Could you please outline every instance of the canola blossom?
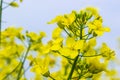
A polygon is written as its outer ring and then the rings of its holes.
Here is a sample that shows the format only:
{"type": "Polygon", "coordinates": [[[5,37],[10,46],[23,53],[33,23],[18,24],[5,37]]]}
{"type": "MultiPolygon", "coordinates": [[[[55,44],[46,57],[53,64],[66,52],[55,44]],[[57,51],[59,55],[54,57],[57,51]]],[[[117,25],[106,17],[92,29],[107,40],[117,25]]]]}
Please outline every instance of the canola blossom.
{"type": "Polygon", "coordinates": [[[101,47],[96,48],[97,42],[97,38],[105,33],[110,31],[110,28],[103,25],[103,21],[102,18],[96,8],[91,7],[87,7],[87,8],[81,10],[77,12],[78,11],[72,11],[70,14],[60,15],[51,20],[51,21],[47,23],[50,24],[56,23],[57,27],[53,30],[52,35],[52,39],[50,39],[47,43],[43,43],[43,38],[47,38],[45,32],[42,32],[38,33],[26,31],[26,33],[22,33],[22,28],[17,28],[13,26],[6,29],[1,32],[1,37],[0,58],[1,61],[0,66],[0,80],[28,80],[25,75],[25,74],[29,69],[29,72],[34,73],[34,76],[30,77],[30,80],[90,80],[101,80],[103,79],[103,74],[107,76],[104,79],[107,77],[109,80],[113,80],[117,79],[113,77],[116,73],[115,69],[109,70],[108,68],[109,62],[115,58],[115,51],[109,48],[106,43],[102,43],[101,47]],[[25,64],[27,61],[28,65],[26,67],[25,64]],[[56,67],[60,67],[58,68],[56,70],[56,67]]]}

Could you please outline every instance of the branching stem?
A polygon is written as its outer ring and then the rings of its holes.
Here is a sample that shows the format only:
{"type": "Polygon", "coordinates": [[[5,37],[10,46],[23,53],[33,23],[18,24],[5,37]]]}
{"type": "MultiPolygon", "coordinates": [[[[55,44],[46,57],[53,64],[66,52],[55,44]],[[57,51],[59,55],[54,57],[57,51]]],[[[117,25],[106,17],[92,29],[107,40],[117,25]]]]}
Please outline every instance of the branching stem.
{"type": "Polygon", "coordinates": [[[21,73],[25,62],[28,54],[30,50],[31,45],[29,43],[29,45],[25,54],[25,56],[20,67],[20,69],[18,73],[17,80],[20,80],[21,76],[21,73]]]}

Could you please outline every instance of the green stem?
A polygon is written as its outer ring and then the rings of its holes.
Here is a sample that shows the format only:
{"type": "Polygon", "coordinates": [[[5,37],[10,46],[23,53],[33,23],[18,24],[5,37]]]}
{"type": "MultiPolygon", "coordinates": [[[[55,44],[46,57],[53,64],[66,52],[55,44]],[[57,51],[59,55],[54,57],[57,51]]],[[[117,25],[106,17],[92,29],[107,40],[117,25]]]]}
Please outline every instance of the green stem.
{"type": "Polygon", "coordinates": [[[80,30],[80,41],[82,38],[82,33],[83,25],[81,23],[80,30]]]}
{"type": "Polygon", "coordinates": [[[17,68],[20,66],[20,62],[12,71],[5,76],[2,80],[4,80],[10,75],[17,70],[17,68]]]}
{"type": "Polygon", "coordinates": [[[2,8],[3,0],[1,0],[0,5],[0,48],[1,46],[1,34],[2,22],[2,8]]]}
{"type": "Polygon", "coordinates": [[[75,67],[77,63],[77,61],[79,57],[79,55],[77,56],[76,57],[72,66],[72,68],[69,75],[67,80],[71,80],[75,67]]]}
{"type": "Polygon", "coordinates": [[[97,55],[85,56],[80,56],[83,57],[90,57],[101,56],[103,54],[97,54],[97,55]]]}
{"type": "Polygon", "coordinates": [[[89,38],[89,37],[93,30],[92,30],[87,34],[87,38],[84,40],[89,40],[90,39],[94,37],[93,35],[91,38],[89,38]]]}
{"type": "Polygon", "coordinates": [[[22,73],[23,66],[25,62],[30,49],[31,46],[30,43],[25,54],[25,56],[22,63],[20,67],[20,69],[18,73],[17,80],[20,80],[21,76],[21,71],[22,73]]]}
{"type": "Polygon", "coordinates": [[[49,76],[52,80],[56,80],[51,76],[49,74],[49,76]]]}
{"type": "Polygon", "coordinates": [[[59,51],[53,51],[56,52],[65,58],[66,58],[70,60],[75,60],[71,58],[70,58],[67,56],[62,55],[59,51]]]}
{"type": "MultiPolygon", "coordinates": [[[[5,3],[5,4],[9,4],[8,5],[2,8],[4,10],[10,6],[9,3],[5,3]]],[[[14,0],[12,1],[11,2],[11,3],[16,1],[18,0],[14,0]]]]}
{"type": "Polygon", "coordinates": [[[71,37],[70,33],[64,28],[62,29],[66,32],[69,37],[71,37]]]}

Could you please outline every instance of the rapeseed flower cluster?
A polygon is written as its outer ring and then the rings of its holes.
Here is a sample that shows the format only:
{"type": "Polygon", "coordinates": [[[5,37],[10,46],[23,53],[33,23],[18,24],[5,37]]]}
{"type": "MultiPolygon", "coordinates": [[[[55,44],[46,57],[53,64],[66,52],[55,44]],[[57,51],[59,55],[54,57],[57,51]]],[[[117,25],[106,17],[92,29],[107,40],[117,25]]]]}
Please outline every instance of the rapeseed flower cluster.
{"type": "Polygon", "coordinates": [[[3,31],[2,30],[2,35],[0,51],[0,60],[1,58],[0,69],[0,80],[4,79],[5,80],[15,80],[13,79],[22,80],[27,80],[27,79],[24,75],[29,68],[29,71],[35,74],[34,77],[31,77],[31,80],[45,80],[43,79],[52,80],[86,80],[90,79],[95,80],[101,80],[102,78],[103,73],[108,76],[116,73],[115,70],[108,70],[109,61],[113,60],[114,58],[115,52],[106,45],[108,44],[104,43],[98,48],[96,47],[97,43],[97,39],[98,37],[103,35],[105,31],[106,32],[108,32],[111,30],[107,27],[103,26],[103,22],[102,17],[101,17],[96,9],[91,7],[88,7],[78,12],[77,11],[73,11],[69,14],[62,15],[58,16],[54,19],[47,23],[51,24],[56,23],[57,27],[53,30],[52,35],[52,39],[50,39],[47,43],[43,43],[43,37],[44,39],[47,35],[43,32],[38,33],[26,31],[26,33],[22,33],[22,28],[9,27],[3,31]],[[29,63],[27,68],[23,65],[25,65],[25,61],[29,63]]]}

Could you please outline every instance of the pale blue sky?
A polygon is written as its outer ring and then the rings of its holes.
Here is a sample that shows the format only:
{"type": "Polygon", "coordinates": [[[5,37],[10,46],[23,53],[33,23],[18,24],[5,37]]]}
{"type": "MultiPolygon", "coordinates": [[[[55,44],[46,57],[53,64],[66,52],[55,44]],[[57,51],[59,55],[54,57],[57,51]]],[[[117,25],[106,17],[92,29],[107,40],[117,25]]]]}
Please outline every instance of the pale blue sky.
{"type": "Polygon", "coordinates": [[[79,10],[88,6],[92,6],[98,8],[102,16],[104,21],[104,25],[109,26],[111,28],[111,32],[109,33],[105,33],[103,37],[98,38],[98,44],[101,44],[101,42],[107,42],[110,47],[114,49],[117,53],[117,57],[118,55],[120,58],[120,50],[117,49],[117,38],[120,37],[120,4],[120,0],[24,0],[22,4],[21,3],[19,8],[12,8],[10,7],[3,11],[3,21],[6,21],[6,23],[3,23],[3,29],[9,26],[13,25],[17,27],[21,26],[24,27],[25,30],[36,31],[34,32],[43,31],[47,32],[47,35],[50,36],[51,32],[56,25],[51,25],[45,24],[49,21],[56,16],[60,14],[69,13],[73,10],[75,10],[79,11],[79,10]]]}
{"type": "Polygon", "coordinates": [[[51,34],[51,32],[56,25],[51,25],[45,24],[56,16],[60,14],[69,13],[73,10],[77,10],[78,11],[82,8],[84,8],[88,6],[92,6],[98,8],[103,18],[105,27],[106,26],[109,26],[111,28],[111,32],[109,33],[105,33],[105,35],[99,38],[99,42],[103,42],[103,41],[107,42],[109,46],[116,49],[117,43],[117,39],[120,35],[119,33],[120,27],[119,28],[120,22],[120,15],[119,17],[120,11],[120,0],[24,0],[22,4],[21,3],[19,8],[12,8],[10,7],[3,11],[3,21],[6,21],[6,23],[3,23],[3,29],[9,26],[13,25],[17,27],[21,26],[24,27],[25,30],[36,31],[34,32],[43,31],[47,32],[47,34],[51,34]]]}

